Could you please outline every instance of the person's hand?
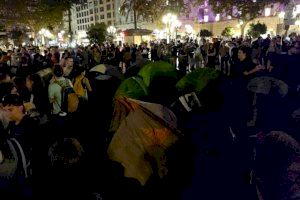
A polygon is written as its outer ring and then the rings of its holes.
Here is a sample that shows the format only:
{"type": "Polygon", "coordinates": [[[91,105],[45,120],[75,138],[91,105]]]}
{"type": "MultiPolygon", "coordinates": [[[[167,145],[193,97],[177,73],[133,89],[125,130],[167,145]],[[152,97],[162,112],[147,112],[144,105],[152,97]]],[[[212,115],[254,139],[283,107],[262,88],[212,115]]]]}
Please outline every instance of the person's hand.
{"type": "Polygon", "coordinates": [[[261,65],[257,65],[255,68],[256,71],[260,71],[264,69],[266,69],[261,65]]]}
{"type": "Polygon", "coordinates": [[[267,69],[270,73],[272,71],[274,67],[272,65],[268,65],[267,68],[267,69]]]}

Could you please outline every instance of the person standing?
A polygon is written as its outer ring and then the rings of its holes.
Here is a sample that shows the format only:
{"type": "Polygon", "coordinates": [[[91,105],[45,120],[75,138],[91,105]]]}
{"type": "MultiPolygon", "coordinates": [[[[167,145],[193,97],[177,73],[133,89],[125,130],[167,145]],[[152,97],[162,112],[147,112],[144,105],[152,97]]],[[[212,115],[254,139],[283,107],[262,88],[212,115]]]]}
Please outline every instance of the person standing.
{"type": "Polygon", "coordinates": [[[213,45],[214,44],[210,43],[207,51],[207,58],[208,56],[207,63],[207,67],[209,68],[213,68],[213,69],[215,68],[216,54],[216,50],[213,45]]]}

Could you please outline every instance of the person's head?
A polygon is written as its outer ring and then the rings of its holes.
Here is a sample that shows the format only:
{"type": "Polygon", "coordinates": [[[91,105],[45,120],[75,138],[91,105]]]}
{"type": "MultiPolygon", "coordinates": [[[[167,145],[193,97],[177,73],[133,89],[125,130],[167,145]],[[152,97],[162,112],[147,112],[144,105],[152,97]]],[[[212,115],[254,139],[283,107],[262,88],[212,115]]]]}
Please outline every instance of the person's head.
{"type": "Polygon", "coordinates": [[[239,60],[242,61],[250,57],[248,56],[249,54],[249,48],[244,46],[243,46],[239,48],[238,55],[239,60]]]}
{"type": "Polygon", "coordinates": [[[72,57],[67,57],[65,60],[65,67],[73,67],[74,64],[73,59],[72,57]]]}
{"type": "Polygon", "coordinates": [[[4,71],[0,71],[0,83],[10,82],[11,80],[11,78],[8,73],[4,71]]]}
{"type": "Polygon", "coordinates": [[[24,107],[22,98],[18,95],[14,94],[9,94],[5,96],[2,99],[3,111],[4,109],[5,114],[9,121],[15,122],[17,124],[22,120],[25,115],[25,109],[24,107]]]}
{"type": "Polygon", "coordinates": [[[276,37],[276,42],[277,44],[281,44],[281,42],[282,38],[279,36],[276,37]]]}
{"type": "Polygon", "coordinates": [[[29,91],[32,91],[37,89],[38,88],[42,88],[42,86],[43,84],[41,79],[39,75],[37,74],[33,74],[26,77],[26,86],[29,91]]]}
{"type": "Polygon", "coordinates": [[[58,78],[63,76],[63,72],[64,74],[62,67],[59,65],[55,65],[54,68],[53,72],[54,76],[58,78]]]}
{"type": "Polygon", "coordinates": [[[84,76],[85,75],[85,71],[83,67],[78,67],[75,72],[76,77],[82,75],[84,76]]]}

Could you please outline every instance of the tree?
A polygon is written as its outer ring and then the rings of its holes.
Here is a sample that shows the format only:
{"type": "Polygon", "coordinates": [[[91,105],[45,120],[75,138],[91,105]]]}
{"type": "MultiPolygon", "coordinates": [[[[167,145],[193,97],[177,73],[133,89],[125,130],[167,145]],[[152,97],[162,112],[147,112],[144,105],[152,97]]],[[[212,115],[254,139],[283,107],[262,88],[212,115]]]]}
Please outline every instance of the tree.
{"type": "Polygon", "coordinates": [[[8,26],[29,26],[31,30],[36,33],[42,28],[56,27],[60,25],[62,21],[63,17],[63,12],[68,10],[69,33],[72,39],[73,36],[71,28],[71,9],[74,4],[80,4],[84,3],[84,0],[12,0],[1,0],[0,3],[1,10],[0,11],[0,18],[5,20],[5,24],[8,26]]]}
{"type": "MultiPolygon", "coordinates": [[[[241,20],[243,23],[241,26],[242,37],[244,35],[244,31],[247,24],[257,17],[261,15],[263,13],[263,9],[267,6],[272,5],[276,3],[280,3],[286,5],[288,4],[290,0],[255,0],[257,1],[249,0],[244,1],[232,0],[209,0],[209,3],[212,8],[213,12],[217,14],[225,14],[234,18],[241,20]]],[[[190,0],[193,2],[197,4],[202,4],[206,1],[204,0],[190,0]]]]}
{"type": "Polygon", "coordinates": [[[251,23],[250,25],[250,29],[248,31],[248,35],[254,38],[257,38],[261,36],[259,35],[265,34],[267,31],[267,26],[263,23],[258,22],[257,24],[251,23]]]}
{"type": "Polygon", "coordinates": [[[183,0],[169,0],[167,5],[166,0],[124,0],[120,8],[120,13],[125,16],[126,16],[126,20],[127,20],[130,14],[133,14],[134,25],[134,29],[137,29],[137,25],[138,19],[142,18],[144,20],[148,21],[152,21],[159,19],[167,12],[172,12],[176,14],[180,13],[187,10],[187,5],[185,1],[183,0]]]}
{"type": "Polygon", "coordinates": [[[58,8],[57,11],[60,12],[61,16],[60,17],[61,21],[60,19],[61,22],[63,17],[63,12],[66,11],[67,11],[68,17],[68,30],[70,37],[70,42],[74,41],[73,40],[72,22],[71,12],[72,6],[81,4],[82,5],[86,4],[88,2],[85,0],[41,0],[44,1],[44,5],[53,6],[51,7],[58,8]]]}
{"type": "Polygon", "coordinates": [[[222,31],[221,35],[225,37],[232,37],[234,33],[234,31],[232,27],[224,27],[226,28],[222,31]]]}
{"type": "Polygon", "coordinates": [[[24,30],[20,28],[14,28],[16,29],[12,29],[8,34],[8,37],[13,40],[15,46],[19,46],[22,45],[22,44],[26,38],[26,35],[25,30],[24,30]]]}
{"type": "Polygon", "coordinates": [[[212,32],[210,32],[210,31],[206,29],[202,29],[199,34],[200,36],[200,37],[204,38],[205,37],[209,37],[213,36],[212,32]]]}
{"type": "Polygon", "coordinates": [[[89,39],[91,43],[101,44],[102,43],[106,40],[106,36],[107,32],[106,29],[106,25],[103,23],[96,23],[96,24],[91,26],[88,30],[87,33],[88,39],[89,39]]]}

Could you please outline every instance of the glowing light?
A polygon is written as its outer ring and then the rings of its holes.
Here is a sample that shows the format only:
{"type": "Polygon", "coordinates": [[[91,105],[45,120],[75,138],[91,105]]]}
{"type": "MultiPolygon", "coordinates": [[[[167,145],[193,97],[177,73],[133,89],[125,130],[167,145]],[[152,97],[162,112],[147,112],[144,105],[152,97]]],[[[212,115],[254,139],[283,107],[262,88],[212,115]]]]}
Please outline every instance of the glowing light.
{"type": "Polygon", "coordinates": [[[233,17],[229,15],[228,17],[227,15],[227,19],[231,20],[232,18],[233,17]]]}
{"type": "Polygon", "coordinates": [[[279,18],[282,19],[285,17],[285,12],[281,11],[278,15],[279,18]]]}
{"type": "Polygon", "coordinates": [[[205,15],[204,18],[204,22],[208,22],[209,18],[208,15],[205,15]]]}
{"type": "Polygon", "coordinates": [[[177,20],[174,22],[175,28],[177,28],[177,29],[181,27],[182,23],[181,21],[177,20]]]}
{"type": "Polygon", "coordinates": [[[265,16],[267,16],[267,17],[271,15],[271,8],[265,8],[265,16]]]}
{"type": "Polygon", "coordinates": [[[300,15],[300,4],[299,4],[297,5],[296,5],[294,10],[293,13],[293,18],[296,18],[299,13],[300,15]]]}
{"type": "Polygon", "coordinates": [[[86,38],[87,36],[87,35],[86,31],[79,31],[78,34],[78,38],[86,38]]]}
{"type": "Polygon", "coordinates": [[[114,26],[110,26],[107,28],[107,32],[111,34],[115,34],[116,32],[116,28],[114,26]]]}
{"type": "Polygon", "coordinates": [[[220,14],[217,14],[215,18],[215,21],[220,21],[220,14]]]}
{"type": "Polygon", "coordinates": [[[169,13],[165,15],[164,15],[162,19],[163,23],[165,24],[169,24],[173,21],[177,20],[177,16],[170,13],[169,13]]]}
{"type": "Polygon", "coordinates": [[[194,31],[193,27],[191,25],[187,24],[188,25],[185,25],[186,32],[189,34],[192,34],[194,31]]]}
{"type": "Polygon", "coordinates": [[[300,20],[297,20],[295,23],[295,25],[300,26],[300,20]]]}

